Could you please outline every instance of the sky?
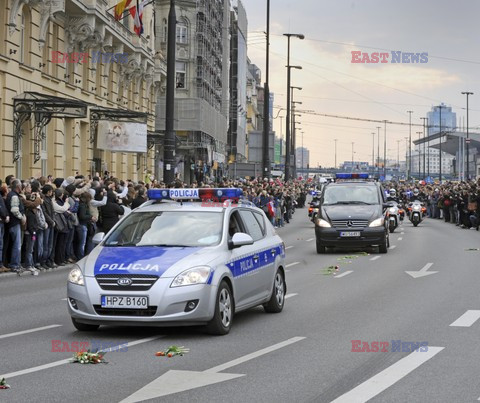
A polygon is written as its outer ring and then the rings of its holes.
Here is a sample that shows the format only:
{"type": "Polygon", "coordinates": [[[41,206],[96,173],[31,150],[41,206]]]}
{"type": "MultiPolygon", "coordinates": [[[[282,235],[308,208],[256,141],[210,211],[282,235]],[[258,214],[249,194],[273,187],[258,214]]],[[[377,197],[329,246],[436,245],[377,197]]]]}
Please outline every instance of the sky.
{"type": "MultiPolygon", "coordinates": [[[[422,120],[434,105],[445,104],[452,107],[460,124],[466,119],[466,96],[460,92],[469,91],[475,93],[469,97],[469,128],[480,133],[480,23],[480,2],[473,0],[288,0],[271,0],[270,43],[270,89],[274,96],[274,130],[285,137],[286,80],[286,63],[287,41],[283,33],[305,34],[305,40],[291,39],[291,65],[302,65],[302,70],[292,69],[292,85],[302,87],[303,91],[295,91],[295,100],[303,103],[297,107],[309,112],[298,118],[303,135],[303,145],[310,149],[310,166],[333,166],[335,161],[335,139],[337,139],[337,164],[352,160],[352,147],[355,161],[372,161],[373,137],[376,156],[377,150],[377,126],[382,126],[380,133],[380,149],[383,157],[384,124],[319,116],[312,113],[336,115],[365,119],[409,123],[408,110],[412,110],[412,124],[423,125],[422,120]],[[389,63],[352,63],[352,51],[390,53],[389,63]],[[428,52],[428,63],[391,63],[391,51],[418,53],[428,52]]],[[[248,58],[264,72],[265,65],[266,0],[242,0],[248,19],[248,58]]],[[[405,160],[406,139],[409,135],[409,126],[387,124],[387,158],[405,160]]],[[[423,127],[412,127],[412,139],[416,139],[423,127]]],[[[302,135],[297,132],[297,147],[302,145],[302,135]]]]}

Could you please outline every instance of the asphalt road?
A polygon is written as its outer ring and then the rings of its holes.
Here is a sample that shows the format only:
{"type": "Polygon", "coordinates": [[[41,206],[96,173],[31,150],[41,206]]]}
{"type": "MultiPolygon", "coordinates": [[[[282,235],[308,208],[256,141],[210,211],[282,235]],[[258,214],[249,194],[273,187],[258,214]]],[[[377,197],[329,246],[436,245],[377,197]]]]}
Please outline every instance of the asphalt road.
{"type": "Polygon", "coordinates": [[[464,250],[479,247],[480,233],[428,218],[416,228],[406,221],[391,237],[391,249],[384,256],[373,249],[364,255],[358,251],[338,251],[316,255],[313,226],[306,217],[306,209],[299,209],[291,224],[278,230],[288,248],[286,252],[288,295],[284,311],[279,314],[266,314],[261,307],[237,315],[229,336],[211,337],[198,328],[101,328],[98,332],[78,333],[71,324],[65,302],[67,270],[22,277],[0,276],[0,378],[5,375],[12,389],[0,390],[0,402],[103,402],[138,401],[146,398],[148,402],[332,402],[472,402],[480,399],[480,349],[478,342],[480,307],[478,287],[480,283],[480,251],[464,250]],[[128,351],[106,353],[108,364],[82,365],[68,363],[73,353],[51,351],[54,340],[65,342],[108,342],[120,345],[129,342],[128,351]],[[170,358],[156,357],[154,353],[171,345],[183,345],[191,349],[185,356],[170,358]],[[399,341],[428,344],[427,351],[410,352],[411,347],[406,344],[398,348],[399,341]],[[325,275],[325,267],[340,265],[338,273],[325,275]],[[383,342],[383,351],[374,352],[373,342],[383,342]]]}

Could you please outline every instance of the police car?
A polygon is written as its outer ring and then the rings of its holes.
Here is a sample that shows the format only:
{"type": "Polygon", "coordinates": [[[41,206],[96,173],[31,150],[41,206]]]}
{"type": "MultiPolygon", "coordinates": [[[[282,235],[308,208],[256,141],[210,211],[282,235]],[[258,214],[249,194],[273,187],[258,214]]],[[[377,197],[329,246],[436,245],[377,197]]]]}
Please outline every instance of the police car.
{"type": "Polygon", "coordinates": [[[284,266],[285,249],[284,244],[263,212],[247,201],[241,201],[242,189],[149,189],[149,201],[133,211],[118,223],[105,237],[103,233],[96,234],[94,240],[98,245],[92,252],[73,267],[68,277],[68,310],[75,328],[82,331],[96,330],[101,325],[138,325],[153,326],[205,325],[210,334],[227,334],[230,330],[235,313],[262,304],[266,312],[277,313],[283,311],[286,289],[284,266]],[[194,199],[201,202],[185,201],[194,199]]]}

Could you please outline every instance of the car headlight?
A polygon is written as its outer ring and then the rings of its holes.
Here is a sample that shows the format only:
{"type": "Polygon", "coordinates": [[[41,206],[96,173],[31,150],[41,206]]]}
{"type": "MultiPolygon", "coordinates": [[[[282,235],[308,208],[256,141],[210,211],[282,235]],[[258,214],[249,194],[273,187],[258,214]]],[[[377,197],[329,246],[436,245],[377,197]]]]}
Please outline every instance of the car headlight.
{"type": "Polygon", "coordinates": [[[389,208],[389,213],[395,214],[396,213],[396,209],[392,207],[393,208],[389,208]]]}
{"type": "Polygon", "coordinates": [[[321,218],[317,218],[316,222],[319,227],[328,228],[332,227],[331,226],[331,224],[325,220],[321,218]]]}
{"type": "Polygon", "coordinates": [[[192,285],[200,284],[204,284],[207,282],[211,272],[211,268],[206,266],[199,266],[201,267],[196,267],[186,270],[175,277],[170,287],[176,287],[192,285]]]}
{"type": "Polygon", "coordinates": [[[68,281],[74,284],[81,285],[82,287],[85,283],[84,282],[84,277],[82,272],[80,268],[76,265],[75,265],[70,272],[68,276],[68,281]]]}
{"type": "Polygon", "coordinates": [[[381,218],[376,219],[369,224],[369,227],[376,227],[383,226],[385,221],[384,222],[384,217],[379,217],[381,218]]]}

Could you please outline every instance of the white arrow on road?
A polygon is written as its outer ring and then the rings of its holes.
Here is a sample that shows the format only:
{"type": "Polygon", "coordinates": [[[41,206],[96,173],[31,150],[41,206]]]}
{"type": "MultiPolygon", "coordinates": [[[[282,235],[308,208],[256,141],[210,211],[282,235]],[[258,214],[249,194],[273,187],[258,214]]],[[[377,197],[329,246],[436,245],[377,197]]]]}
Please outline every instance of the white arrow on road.
{"type": "Polygon", "coordinates": [[[428,269],[434,264],[432,263],[427,263],[422,269],[418,271],[407,271],[405,272],[414,278],[417,278],[427,276],[433,274],[438,273],[438,271],[434,271],[428,272],[428,269]]]}
{"type": "Polygon", "coordinates": [[[255,352],[209,369],[202,372],[198,371],[172,370],[168,371],[158,378],[120,402],[121,403],[133,403],[181,392],[245,376],[244,374],[227,374],[219,372],[232,367],[302,340],[306,337],[295,337],[255,352]]]}

